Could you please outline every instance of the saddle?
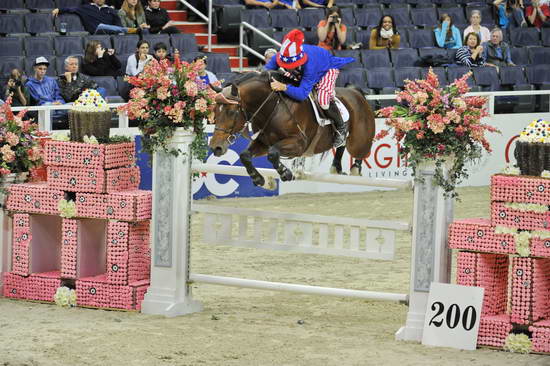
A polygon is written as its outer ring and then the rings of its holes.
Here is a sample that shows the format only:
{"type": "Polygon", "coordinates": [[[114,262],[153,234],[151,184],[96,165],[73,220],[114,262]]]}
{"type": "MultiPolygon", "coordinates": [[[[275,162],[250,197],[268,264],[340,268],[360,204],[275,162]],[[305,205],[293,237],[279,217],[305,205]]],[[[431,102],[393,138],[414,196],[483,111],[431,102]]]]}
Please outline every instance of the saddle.
{"type": "MultiPolygon", "coordinates": [[[[308,97],[314,111],[317,123],[322,127],[332,124],[332,120],[328,117],[325,110],[323,110],[318,102],[317,94],[319,93],[314,89],[309,95],[308,97]]],[[[343,121],[346,122],[349,120],[349,112],[343,103],[336,97],[334,99],[337,106],[340,112],[343,121]]]]}

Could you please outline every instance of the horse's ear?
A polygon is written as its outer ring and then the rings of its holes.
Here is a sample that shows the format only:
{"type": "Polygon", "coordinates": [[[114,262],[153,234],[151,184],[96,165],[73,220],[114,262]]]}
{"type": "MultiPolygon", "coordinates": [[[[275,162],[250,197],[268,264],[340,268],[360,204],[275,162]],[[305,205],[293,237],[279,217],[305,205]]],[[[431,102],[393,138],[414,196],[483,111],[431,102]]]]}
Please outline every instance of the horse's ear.
{"type": "Polygon", "coordinates": [[[221,91],[224,90],[220,87],[216,86],[212,84],[209,84],[210,88],[217,93],[223,92],[221,91]]]}

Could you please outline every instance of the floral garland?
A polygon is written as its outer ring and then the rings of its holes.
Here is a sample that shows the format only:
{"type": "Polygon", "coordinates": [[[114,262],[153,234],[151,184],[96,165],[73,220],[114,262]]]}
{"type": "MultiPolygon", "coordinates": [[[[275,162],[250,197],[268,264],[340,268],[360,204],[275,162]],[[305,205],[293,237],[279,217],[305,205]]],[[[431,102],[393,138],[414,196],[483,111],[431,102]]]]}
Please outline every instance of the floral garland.
{"type": "Polygon", "coordinates": [[[504,350],[514,353],[519,353],[526,354],[531,352],[532,348],[532,342],[526,334],[510,334],[505,338],[504,350]]]}
{"type": "Polygon", "coordinates": [[[72,307],[76,306],[76,301],[77,299],[75,290],[64,286],[62,287],[57,288],[56,292],[54,296],[54,301],[58,306],[67,307],[72,307]]]}
{"type": "Polygon", "coordinates": [[[199,76],[199,71],[204,67],[204,61],[200,59],[192,63],[182,62],[177,55],[173,63],[166,59],[159,62],[153,59],[145,67],[142,73],[137,76],[127,78],[128,82],[135,87],[130,92],[130,101],[125,105],[118,108],[119,112],[126,112],[129,118],[138,120],[139,128],[143,135],[143,150],[150,154],[160,151],[177,156],[182,152],[167,146],[176,128],[182,127],[192,131],[196,135],[191,147],[191,154],[196,158],[203,160],[207,154],[207,138],[204,128],[206,121],[213,117],[215,91],[202,81],[199,76]]]}
{"type": "Polygon", "coordinates": [[[390,130],[393,129],[393,137],[401,146],[401,155],[412,169],[415,177],[420,164],[428,160],[435,161],[436,168],[434,178],[436,184],[443,188],[447,196],[456,197],[455,187],[468,176],[466,164],[480,158],[483,149],[491,153],[489,142],[485,139],[485,132],[500,132],[494,127],[481,123],[481,119],[488,115],[484,106],[487,101],[485,97],[464,97],[469,90],[466,80],[471,75],[471,71],[445,88],[441,88],[436,74],[430,69],[425,80],[406,80],[404,90],[397,94],[397,105],[384,108],[377,111],[377,115],[386,118],[386,124],[389,128],[378,133],[375,139],[380,139],[390,134],[390,130]],[[448,172],[448,176],[444,176],[442,166],[448,162],[453,157],[453,163],[448,172]]]}

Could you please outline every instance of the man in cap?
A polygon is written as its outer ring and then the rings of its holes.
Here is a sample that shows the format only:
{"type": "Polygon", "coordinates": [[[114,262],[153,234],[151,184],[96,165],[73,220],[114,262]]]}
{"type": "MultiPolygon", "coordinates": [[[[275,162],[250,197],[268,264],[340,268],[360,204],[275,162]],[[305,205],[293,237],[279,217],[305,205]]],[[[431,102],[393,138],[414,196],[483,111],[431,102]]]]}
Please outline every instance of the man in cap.
{"type": "Polygon", "coordinates": [[[330,52],[320,47],[304,44],[304,34],[300,30],[294,29],[285,36],[280,50],[266,65],[265,69],[272,70],[282,68],[301,78],[298,86],[284,84],[273,79],[271,83],[272,91],[282,91],[289,97],[298,101],[304,101],[315,86],[317,93],[317,98],[321,107],[334,122],[336,132],[334,146],[339,147],[345,144],[346,134],[346,126],[334,101],[336,80],[339,73],[339,69],[345,65],[354,61],[352,57],[342,58],[333,56],[330,52]]]}
{"type": "Polygon", "coordinates": [[[35,105],[56,104],[64,104],[65,102],[61,96],[59,87],[57,81],[53,78],[46,75],[49,64],[49,61],[43,56],[36,58],[34,65],[34,70],[35,72],[34,77],[29,77],[26,86],[35,105]]]}

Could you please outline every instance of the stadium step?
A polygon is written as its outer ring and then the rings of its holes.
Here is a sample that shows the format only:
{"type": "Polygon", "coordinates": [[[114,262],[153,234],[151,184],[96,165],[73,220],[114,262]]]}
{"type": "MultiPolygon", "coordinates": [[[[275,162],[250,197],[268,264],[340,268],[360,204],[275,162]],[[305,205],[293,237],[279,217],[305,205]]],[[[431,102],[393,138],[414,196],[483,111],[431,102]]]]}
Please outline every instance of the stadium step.
{"type": "MultiPolygon", "coordinates": [[[[239,57],[235,56],[230,56],[232,57],[229,57],[230,66],[232,70],[234,69],[238,69],[239,67],[239,57]]],[[[243,67],[248,67],[248,60],[247,58],[243,58],[243,67]]]]}
{"type": "MultiPolygon", "coordinates": [[[[229,55],[230,56],[238,56],[238,46],[229,44],[218,44],[212,46],[212,52],[217,53],[224,53],[229,55]]],[[[206,51],[207,50],[207,46],[206,45],[205,50],[206,51]]]]}
{"type": "Polygon", "coordinates": [[[174,22],[175,27],[179,29],[181,32],[186,33],[207,33],[208,31],[208,26],[206,22],[185,22],[176,21],[174,22]]]}
{"type": "Polygon", "coordinates": [[[161,0],[160,7],[169,10],[175,10],[178,8],[178,4],[180,4],[180,1],[172,0],[161,0]]]}
{"type": "Polygon", "coordinates": [[[188,16],[187,11],[181,10],[171,10],[170,12],[169,10],[169,15],[172,21],[187,21],[188,16]]]}
{"type": "MultiPolygon", "coordinates": [[[[200,34],[195,34],[195,37],[199,46],[203,45],[203,46],[208,44],[208,34],[206,33],[198,33],[200,34]]],[[[216,34],[212,34],[212,44],[217,44],[217,36],[216,34]]]]}

